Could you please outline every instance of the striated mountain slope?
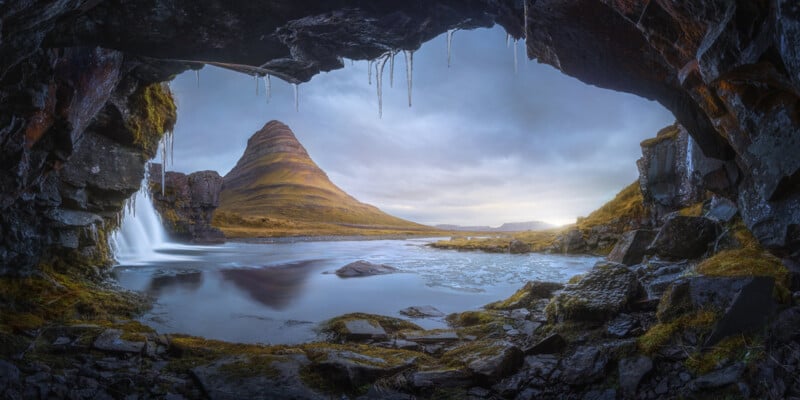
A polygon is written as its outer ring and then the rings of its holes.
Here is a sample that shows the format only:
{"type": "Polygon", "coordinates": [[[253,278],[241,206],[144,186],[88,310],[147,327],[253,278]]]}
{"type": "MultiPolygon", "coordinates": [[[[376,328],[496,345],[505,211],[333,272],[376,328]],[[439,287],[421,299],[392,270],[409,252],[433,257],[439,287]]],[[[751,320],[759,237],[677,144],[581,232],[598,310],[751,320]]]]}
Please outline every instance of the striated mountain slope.
{"type": "Polygon", "coordinates": [[[270,121],[249,139],[247,148],[235,167],[225,176],[215,223],[232,236],[273,236],[285,234],[317,234],[358,233],[349,230],[412,231],[427,230],[431,228],[388,215],[377,208],[360,202],[333,184],[325,173],[315,164],[289,127],[278,121],[270,121]]]}

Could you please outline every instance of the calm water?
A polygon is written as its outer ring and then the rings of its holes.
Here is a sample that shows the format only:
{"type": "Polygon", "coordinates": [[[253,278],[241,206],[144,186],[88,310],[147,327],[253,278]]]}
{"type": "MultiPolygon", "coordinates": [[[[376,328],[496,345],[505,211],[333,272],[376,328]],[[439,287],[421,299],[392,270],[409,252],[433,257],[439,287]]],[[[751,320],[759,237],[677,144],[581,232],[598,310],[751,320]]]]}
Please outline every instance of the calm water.
{"type": "MultiPolygon", "coordinates": [[[[399,310],[414,305],[431,305],[446,313],[475,309],[487,303],[508,297],[529,280],[566,281],[571,276],[587,271],[598,259],[594,257],[532,254],[526,255],[493,254],[439,250],[424,246],[434,239],[413,239],[409,240],[333,241],[260,244],[234,242],[218,246],[172,246],[161,250],[157,261],[117,266],[113,271],[122,287],[150,294],[156,301],[155,307],[141,319],[162,333],[177,332],[229,341],[263,343],[297,343],[316,339],[315,327],[318,323],[334,316],[352,312],[365,312],[400,317],[399,310]],[[329,273],[348,263],[361,259],[394,266],[404,272],[389,275],[344,279],[329,273]]],[[[446,326],[442,318],[412,320],[425,328],[437,328],[446,326]]]]}

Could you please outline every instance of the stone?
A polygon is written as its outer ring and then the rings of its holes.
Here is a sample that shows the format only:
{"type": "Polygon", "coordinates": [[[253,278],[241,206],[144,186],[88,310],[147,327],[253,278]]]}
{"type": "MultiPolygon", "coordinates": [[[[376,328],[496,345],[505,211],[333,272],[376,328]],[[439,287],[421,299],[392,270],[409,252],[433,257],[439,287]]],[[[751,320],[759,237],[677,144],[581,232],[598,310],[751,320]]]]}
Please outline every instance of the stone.
{"type": "Polygon", "coordinates": [[[350,388],[357,388],[383,377],[391,376],[414,365],[417,356],[411,356],[403,360],[390,362],[384,359],[344,350],[322,350],[323,355],[320,361],[313,363],[310,368],[327,379],[350,388]]]}
{"type": "Polygon", "coordinates": [[[567,345],[566,341],[559,333],[553,333],[532,346],[524,350],[524,354],[528,355],[547,354],[552,354],[561,352],[567,345]]]}
{"type": "Polygon", "coordinates": [[[514,238],[509,244],[508,249],[509,254],[525,254],[531,252],[531,248],[530,244],[521,241],[514,238]]]}
{"type": "Polygon", "coordinates": [[[717,388],[729,385],[737,382],[745,369],[745,365],[742,363],[736,363],[727,367],[710,373],[697,378],[689,383],[691,390],[696,391],[717,388]]]}
{"type": "Polygon", "coordinates": [[[336,275],[344,278],[355,277],[363,277],[377,275],[388,274],[398,272],[397,268],[388,265],[376,264],[361,260],[348,264],[341,268],[335,271],[336,275]]]}
{"type": "Polygon", "coordinates": [[[539,322],[527,321],[523,321],[523,322],[520,328],[521,333],[529,337],[532,337],[535,333],[542,325],[543,324],[539,322]]]}
{"type": "Polygon", "coordinates": [[[112,352],[127,353],[141,353],[144,347],[144,342],[137,342],[120,339],[123,332],[117,329],[107,329],[96,338],[93,344],[94,348],[99,350],[112,352]]]}
{"type": "Polygon", "coordinates": [[[725,198],[717,196],[714,196],[711,201],[708,212],[706,213],[706,217],[721,223],[726,223],[731,221],[738,213],[738,208],[734,202],[725,198]]]}
{"type": "Polygon", "coordinates": [[[633,330],[639,325],[637,320],[631,316],[627,314],[621,314],[611,321],[609,321],[606,327],[606,332],[610,335],[619,338],[624,338],[630,335],[633,330]]]}
{"type": "Polygon", "coordinates": [[[616,389],[610,388],[608,389],[597,389],[588,391],[582,398],[582,400],[617,400],[617,394],[616,389]]]}
{"type": "Polygon", "coordinates": [[[559,244],[559,249],[561,253],[568,254],[578,254],[583,253],[587,251],[587,244],[585,240],[581,231],[575,229],[567,232],[567,233],[560,237],[559,244]]]}
{"type": "Polygon", "coordinates": [[[361,319],[356,319],[354,320],[348,320],[344,321],[344,326],[345,332],[343,332],[347,340],[368,340],[366,339],[382,340],[386,339],[387,335],[386,331],[377,322],[361,319]]]}
{"type": "Polygon", "coordinates": [[[225,370],[226,366],[243,360],[236,358],[224,358],[207,365],[197,366],[190,371],[207,396],[213,400],[228,400],[249,399],[264,400],[282,398],[290,398],[316,400],[328,399],[327,395],[320,394],[307,387],[300,378],[300,369],[307,365],[308,361],[297,358],[288,358],[278,359],[270,364],[276,370],[276,374],[261,374],[254,376],[233,376],[225,370]]]}
{"type": "Polygon", "coordinates": [[[668,260],[696,259],[704,255],[722,230],[717,223],[708,218],[673,215],[667,219],[648,250],[662,258],[668,260]]]}
{"type": "Polygon", "coordinates": [[[505,377],[511,375],[517,371],[524,361],[523,352],[516,346],[508,342],[496,342],[491,346],[497,348],[490,354],[481,356],[473,360],[467,364],[467,369],[475,375],[481,378],[492,382],[496,382],[505,377]]]}
{"type": "Polygon", "coordinates": [[[796,305],[796,306],[786,309],[780,312],[771,324],[769,328],[769,337],[776,343],[786,343],[800,338],[800,306],[796,305]]]}
{"type": "Polygon", "coordinates": [[[619,361],[618,367],[619,375],[619,382],[620,388],[624,397],[631,399],[635,398],[637,389],[643,377],[647,375],[653,368],[653,363],[651,359],[642,355],[626,358],[619,361]]]}
{"type": "Polygon", "coordinates": [[[775,305],[773,299],[774,277],[753,277],[751,281],[740,290],[715,325],[711,333],[705,342],[705,346],[712,346],[728,336],[761,331],[774,313],[775,305]]]}
{"type": "Polygon", "coordinates": [[[149,191],[154,206],[160,215],[166,230],[171,236],[188,242],[206,244],[223,243],[225,239],[222,232],[211,225],[213,214],[220,204],[220,195],[223,184],[223,179],[216,171],[198,171],[188,175],[178,172],[169,171],[164,174],[164,188],[162,188],[162,164],[152,162],[149,166],[149,191]]]}
{"type": "Polygon", "coordinates": [[[532,372],[534,374],[545,379],[549,378],[551,373],[558,365],[559,360],[556,356],[547,354],[541,354],[535,355],[526,356],[524,359],[525,368],[532,372]]]}
{"type": "Polygon", "coordinates": [[[422,389],[445,388],[463,387],[471,383],[472,379],[469,373],[461,370],[455,370],[449,369],[447,370],[417,371],[411,375],[410,382],[413,387],[422,389]]]}
{"type": "Polygon", "coordinates": [[[458,341],[459,337],[455,330],[439,330],[435,331],[412,331],[403,333],[404,338],[409,341],[423,344],[427,344],[458,341]]]}
{"type": "Polygon", "coordinates": [[[446,315],[434,307],[429,305],[425,306],[414,306],[410,307],[400,310],[400,314],[408,316],[412,318],[442,317],[446,315]]]}
{"type": "Polygon", "coordinates": [[[7,388],[13,386],[18,386],[20,379],[20,372],[18,368],[14,365],[4,360],[0,359],[0,393],[7,388]]]}
{"type": "Polygon", "coordinates": [[[649,299],[660,299],[663,294],[673,282],[677,281],[691,265],[687,262],[679,262],[649,261],[636,270],[637,276],[644,287],[649,299]]]}
{"type": "Polygon", "coordinates": [[[599,262],[578,283],[568,286],[553,298],[548,306],[548,317],[555,321],[575,321],[602,322],[612,318],[619,313],[629,308],[632,303],[643,295],[644,291],[635,274],[624,265],[607,262],[599,262]]]}
{"type": "Polygon", "coordinates": [[[507,299],[488,304],[484,308],[496,310],[504,310],[527,309],[531,311],[536,307],[539,301],[551,298],[556,291],[563,289],[564,284],[555,282],[535,281],[528,281],[524,286],[507,299]]]}
{"type": "Polygon", "coordinates": [[[529,310],[524,308],[518,308],[520,309],[515,309],[510,311],[510,317],[515,320],[520,321],[526,320],[531,314],[529,310]]]}
{"type": "Polygon", "coordinates": [[[630,266],[641,263],[649,247],[656,235],[656,231],[640,229],[624,233],[611,252],[607,257],[608,261],[624,264],[630,266]]]}
{"type": "Polygon", "coordinates": [[[564,359],[563,364],[563,371],[562,378],[564,382],[570,385],[584,385],[599,380],[604,374],[606,365],[608,364],[608,357],[597,348],[593,346],[582,346],[575,349],[575,352],[570,356],[564,359]]]}

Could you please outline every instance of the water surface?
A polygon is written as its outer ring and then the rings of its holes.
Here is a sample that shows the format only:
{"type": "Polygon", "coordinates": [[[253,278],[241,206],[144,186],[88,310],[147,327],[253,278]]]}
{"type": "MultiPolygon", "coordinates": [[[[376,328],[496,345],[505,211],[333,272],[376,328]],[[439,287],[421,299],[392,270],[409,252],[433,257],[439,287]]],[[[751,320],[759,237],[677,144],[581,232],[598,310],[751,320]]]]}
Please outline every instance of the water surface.
{"type": "MultiPolygon", "coordinates": [[[[564,281],[587,270],[597,261],[597,257],[532,254],[520,255],[462,252],[434,249],[425,245],[435,239],[328,241],[307,241],[261,244],[233,242],[218,246],[169,246],[161,248],[156,261],[127,262],[114,268],[115,277],[123,287],[149,294],[157,301],[154,307],[141,320],[162,333],[176,332],[222,340],[255,343],[296,343],[315,340],[317,323],[335,316],[352,312],[364,312],[400,317],[399,310],[414,305],[431,305],[446,313],[476,309],[487,303],[508,297],[529,280],[564,281]],[[345,279],[329,273],[357,259],[391,265],[403,271],[397,274],[345,279]]],[[[445,326],[443,318],[412,320],[425,328],[440,328],[445,326]]]]}

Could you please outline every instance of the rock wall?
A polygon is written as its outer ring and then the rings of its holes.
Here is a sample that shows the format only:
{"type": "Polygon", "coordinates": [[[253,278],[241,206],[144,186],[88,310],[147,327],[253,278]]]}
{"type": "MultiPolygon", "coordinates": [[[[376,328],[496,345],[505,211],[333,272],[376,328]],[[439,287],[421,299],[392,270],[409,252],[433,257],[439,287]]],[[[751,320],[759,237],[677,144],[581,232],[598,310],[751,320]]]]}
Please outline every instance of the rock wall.
{"type": "Polygon", "coordinates": [[[149,177],[148,188],[154,205],[168,233],[174,238],[195,243],[223,243],[225,239],[223,233],[218,229],[211,226],[211,222],[214,212],[218,206],[223,183],[223,179],[216,171],[199,171],[188,175],[177,172],[166,172],[164,176],[164,183],[163,192],[161,183],[162,165],[152,162],[149,166],[149,177]]]}
{"type": "MultiPolygon", "coordinates": [[[[132,188],[85,190],[87,210],[81,208],[80,190],[64,205],[60,197],[60,171],[68,164],[94,124],[98,134],[125,148],[148,148],[157,136],[142,135],[125,110],[131,98],[152,83],[166,81],[180,71],[210,63],[252,74],[271,74],[295,83],[308,81],[315,73],[343,67],[340,57],[370,59],[394,50],[410,50],[451,28],[467,29],[500,24],[513,36],[526,39],[528,55],[584,82],[657,100],[672,111],[706,156],[726,163],[727,181],[712,173],[715,184],[706,187],[735,199],[748,228],[776,255],[800,257],[800,120],[800,9],[794,0],[755,2],[728,0],[655,0],[639,2],[616,0],[540,0],[526,4],[512,0],[461,0],[374,2],[367,0],[231,2],[175,0],[114,1],[106,0],[64,0],[55,4],[41,0],[29,0],[12,3],[1,9],[0,65],[0,263],[3,273],[28,270],[44,255],[75,241],[69,223],[80,221],[79,229],[97,225],[94,218],[64,218],[62,210],[86,211],[105,219],[121,207],[121,202],[105,200],[125,197],[132,188]]],[[[143,166],[130,169],[132,182],[142,175],[143,166]]],[[[167,120],[153,119],[154,124],[168,129],[167,120]]]]}

